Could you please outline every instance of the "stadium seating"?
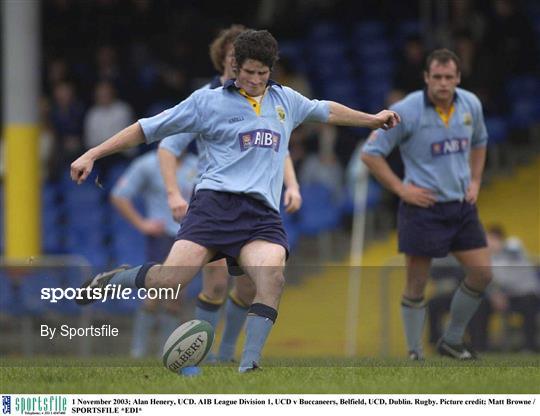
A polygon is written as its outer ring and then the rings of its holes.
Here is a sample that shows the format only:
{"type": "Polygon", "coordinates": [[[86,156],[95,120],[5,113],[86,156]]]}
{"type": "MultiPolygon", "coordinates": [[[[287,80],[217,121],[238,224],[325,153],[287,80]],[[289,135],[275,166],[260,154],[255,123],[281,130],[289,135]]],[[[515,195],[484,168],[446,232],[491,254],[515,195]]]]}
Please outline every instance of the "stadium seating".
{"type": "Polygon", "coordinates": [[[299,213],[299,229],[301,233],[308,235],[316,235],[322,232],[334,229],[338,226],[341,218],[341,212],[339,208],[338,201],[334,202],[333,191],[324,185],[315,183],[302,186],[303,205],[299,213]]]}

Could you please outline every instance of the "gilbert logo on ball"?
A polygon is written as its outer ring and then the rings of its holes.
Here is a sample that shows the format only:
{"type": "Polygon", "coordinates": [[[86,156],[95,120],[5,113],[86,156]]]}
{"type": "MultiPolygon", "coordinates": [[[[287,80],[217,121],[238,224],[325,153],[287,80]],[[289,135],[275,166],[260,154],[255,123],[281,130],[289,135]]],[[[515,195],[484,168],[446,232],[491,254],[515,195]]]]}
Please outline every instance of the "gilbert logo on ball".
{"type": "Polygon", "coordinates": [[[214,338],[214,329],[207,321],[192,320],[183,324],[174,331],[169,337],[164,345],[162,358],[164,366],[175,373],[185,367],[198,365],[205,357],[210,350],[212,346],[214,338]]]}

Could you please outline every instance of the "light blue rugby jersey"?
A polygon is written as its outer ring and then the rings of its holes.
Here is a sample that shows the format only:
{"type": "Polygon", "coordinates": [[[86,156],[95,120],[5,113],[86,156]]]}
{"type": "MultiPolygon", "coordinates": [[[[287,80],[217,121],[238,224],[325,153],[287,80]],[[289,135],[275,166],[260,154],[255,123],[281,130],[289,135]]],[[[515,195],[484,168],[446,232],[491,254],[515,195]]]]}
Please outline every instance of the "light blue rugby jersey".
{"type": "MultiPolygon", "coordinates": [[[[174,221],[173,217],[168,205],[166,189],[161,175],[159,171],[159,161],[156,151],[151,151],[135,159],[117,182],[112,191],[113,195],[124,198],[131,199],[138,195],[142,196],[145,205],[146,217],[152,219],[161,220],[165,225],[166,233],[171,236],[175,236],[179,228],[179,224],[174,221]]],[[[198,180],[197,157],[189,154],[182,158],[182,162],[176,173],[177,183],[179,183],[182,196],[189,202],[193,189],[198,180]]]]}
{"type": "Polygon", "coordinates": [[[380,129],[372,133],[363,148],[364,153],[387,157],[395,146],[399,146],[405,169],[404,183],[412,183],[418,186],[432,190],[435,194],[438,202],[456,201],[464,199],[471,177],[469,158],[471,148],[483,147],[487,146],[487,134],[480,101],[472,92],[457,88],[454,100],[454,111],[447,127],[428,98],[425,91],[416,91],[390,107],[401,116],[401,123],[396,127],[387,131],[380,129]]]}
{"type": "MultiPolygon", "coordinates": [[[[168,150],[178,158],[194,139],[198,150],[197,151],[199,159],[198,167],[200,175],[206,170],[207,164],[207,159],[205,145],[201,140],[196,140],[200,135],[197,133],[179,133],[165,138],[159,143],[159,147],[168,150]]],[[[222,86],[220,76],[216,75],[211,81],[200,88],[201,89],[214,89],[222,86]]]]}
{"type": "Polygon", "coordinates": [[[198,90],[178,105],[156,116],[139,120],[148,144],[180,132],[192,132],[201,134],[200,140],[205,144],[208,165],[195,190],[205,189],[246,194],[261,201],[278,212],[283,182],[284,163],[292,130],[304,121],[314,121],[327,122],[329,114],[329,106],[327,101],[310,100],[288,87],[269,81],[267,90],[262,99],[260,112],[258,116],[249,101],[240,94],[233,80],[228,80],[222,88],[198,90]]]}

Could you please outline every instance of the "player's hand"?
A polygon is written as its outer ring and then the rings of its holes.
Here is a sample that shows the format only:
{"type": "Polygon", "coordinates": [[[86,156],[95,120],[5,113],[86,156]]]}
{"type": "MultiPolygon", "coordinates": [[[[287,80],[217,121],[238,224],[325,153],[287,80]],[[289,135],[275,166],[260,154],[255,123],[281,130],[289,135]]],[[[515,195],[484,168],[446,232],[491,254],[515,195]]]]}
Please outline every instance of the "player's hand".
{"type": "Polygon", "coordinates": [[[466,197],[465,196],[466,201],[470,203],[471,204],[475,204],[477,201],[480,188],[480,183],[476,181],[471,181],[467,190],[466,197]]]}
{"type": "Polygon", "coordinates": [[[180,222],[187,212],[188,204],[187,202],[179,193],[173,194],[168,194],[168,205],[171,210],[173,217],[176,222],[180,222]]]}
{"type": "Polygon", "coordinates": [[[404,184],[402,189],[399,195],[402,200],[407,203],[418,206],[426,208],[433,206],[436,202],[436,198],[432,191],[428,189],[422,188],[410,183],[408,184],[404,184]]]}
{"type": "Polygon", "coordinates": [[[162,236],[165,232],[165,228],[163,223],[161,221],[148,219],[150,220],[144,220],[142,224],[141,225],[140,230],[144,235],[156,237],[162,236]]]}
{"type": "Polygon", "coordinates": [[[83,183],[87,178],[93,169],[94,159],[90,156],[89,152],[86,152],[72,163],[70,172],[72,180],[76,182],[79,185],[83,183]]]}
{"type": "Polygon", "coordinates": [[[284,196],[284,203],[285,209],[287,213],[293,213],[299,210],[302,204],[302,197],[298,187],[291,187],[286,189],[284,196]]]}
{"type": "Polygon", "coordinates": [[[401,122],[401,118],[397,112],[389,110],[383,110],[375,115],[375,120],[372,129],[376,129],[381,128],[385,130],[388,130],[396,126],[401,122]]]}

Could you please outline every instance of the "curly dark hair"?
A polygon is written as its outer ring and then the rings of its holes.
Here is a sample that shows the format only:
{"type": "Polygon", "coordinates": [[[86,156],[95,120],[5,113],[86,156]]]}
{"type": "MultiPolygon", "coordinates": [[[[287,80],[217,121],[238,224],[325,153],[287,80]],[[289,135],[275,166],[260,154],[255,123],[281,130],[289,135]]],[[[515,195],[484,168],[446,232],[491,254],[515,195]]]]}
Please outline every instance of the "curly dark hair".
{"type": "Polygon", "coordinates": [[[239,69],[246,60],[250,59],[258,61],[272,69],[275,63],[278,59],[278,43],[271,33],[266,30],[247,30],[240,34],[236,39],[234,43],[236,63],[239,69]]]}
{"type": "Polygon", "coordinates": [[[237,36],[241,33],[246,30],[245,26],[237,24],[232,24],[229,28],[221,30],[217,37],[213,41],[210,45],[209,51],[212,62],[215,69],[221,74],[224,72],[224,67],[223,62],[224,62],[228,46],[233,44],[237,36]]]}

